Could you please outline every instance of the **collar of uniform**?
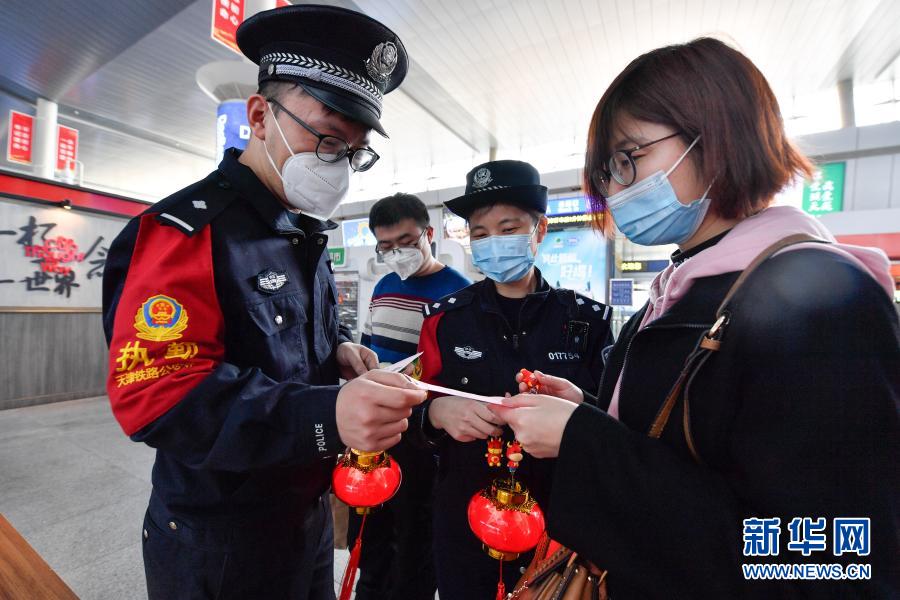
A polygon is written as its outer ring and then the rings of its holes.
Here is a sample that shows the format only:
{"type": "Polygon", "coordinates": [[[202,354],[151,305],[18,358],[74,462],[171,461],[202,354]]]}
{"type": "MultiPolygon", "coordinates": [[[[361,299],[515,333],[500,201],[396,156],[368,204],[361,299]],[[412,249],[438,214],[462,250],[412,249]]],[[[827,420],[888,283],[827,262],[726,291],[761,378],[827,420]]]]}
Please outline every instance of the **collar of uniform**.
{"type": "Polygon", "coordinates": [[[323,221],[301,214],[295,219],[291,219],[291,214],[261,181],[251,169],[238,161],[243,151],[230,147],[225,153],[218,169],[223,175],[236,189],[241,196],[248,200],[268,225],[278,233],[289,234],[301,233],[305,235],[319,233],[337,228],[338,224],[330,220],[323,221]]]}
{"type": "MultiPolygon", "coordinates": [[[[479,291],[481,305],[484,310],[498,314],[502,314],[497,299],[496,283],[489,278],[485,278],[484,284],[479,291]]],[[[523,305],[528,306],[536,306],[543,302],[547,297],[551,290],[550,286],[543,277],[539,269],[535,267],[536,286],[535,291],[526,295],[523,299],[523,305]]],[[[526,311],[523,308],[523,319],[526,311]]]]}

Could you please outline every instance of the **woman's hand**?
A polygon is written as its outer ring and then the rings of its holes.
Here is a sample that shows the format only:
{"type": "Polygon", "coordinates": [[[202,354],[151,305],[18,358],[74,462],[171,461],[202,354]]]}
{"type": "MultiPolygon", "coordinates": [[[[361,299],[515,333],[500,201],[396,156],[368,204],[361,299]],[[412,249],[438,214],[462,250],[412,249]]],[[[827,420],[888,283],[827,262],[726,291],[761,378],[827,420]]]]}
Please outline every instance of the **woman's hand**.
{"type": "MultiPolygon", "coordinates": [[[[545,374],[539,371],[534,371],[533,374],[538,380],[540,384],[540,393],[566,400],[575,404],[580,404],[584,399],[584,395],[582,390],[566,379],[545,374]]],[[[524,393],[529,392],[529,388],[523,381],[523,375],[517,372],[516,380],[519,385],[519,392],[524,393]]]]}
{"type": "Polygon", "coordinates": [[[504,399],[504,405],[490,405],[489,410],[509,424],[513,430],[524,451],[538,458],[553,458],[558,456],[563,432],[570,417],[577,407],[576,403],[556,397],[540,394],[530,394],[526,393],[504,399]]]}
{"type": "Polygon", "coordinates": [[[473,400],[447,396],[434,398],[428,408],[428,418],[434,428],[444,430],[454,439],[461,442],[469,442],[478,439],[485,439],[489,436],[497,436],[502,435],[502,427],[506,422],[486,407],[485,404],[473,400]]]}

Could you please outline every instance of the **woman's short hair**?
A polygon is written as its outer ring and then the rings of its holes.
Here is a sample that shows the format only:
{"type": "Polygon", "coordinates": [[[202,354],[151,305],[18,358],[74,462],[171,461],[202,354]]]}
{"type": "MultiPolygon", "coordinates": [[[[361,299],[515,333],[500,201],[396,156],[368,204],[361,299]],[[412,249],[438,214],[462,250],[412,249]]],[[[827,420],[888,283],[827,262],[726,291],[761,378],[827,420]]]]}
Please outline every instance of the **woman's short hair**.
{"type": "Polygon", "coordinates": [[[798,175],[812,177],[812,163],[788,140],[777,101],[766,79],[756,66],[740,52],[713,38],[700,38],[687,43],[660,48],[637,57],[616,77],[597,104],[590,124],[585,161],[584,186],[591,201],[595,227],[602,230],[609,226],[605,217],[605,199],[594,178],[609,159],[616,120],[622,115],[667,126],[681,132],[683,141],[688,144],[699,135],[701,140],[688,155],[705,181],[713,181],[709,194],[712,209],[722,218],[742,218],[754,214],[765,207],[772,197],[798,175]]]}

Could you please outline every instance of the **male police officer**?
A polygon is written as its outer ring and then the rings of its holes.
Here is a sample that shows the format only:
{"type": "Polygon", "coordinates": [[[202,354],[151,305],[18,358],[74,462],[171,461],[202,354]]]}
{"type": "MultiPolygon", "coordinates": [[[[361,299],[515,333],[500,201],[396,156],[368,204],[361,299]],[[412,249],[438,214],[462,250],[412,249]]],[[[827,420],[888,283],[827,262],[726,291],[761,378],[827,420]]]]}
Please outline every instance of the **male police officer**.
{"type": "MultiPolygon", "coordinates": [[[[419,348],[422,355],[422,380],[465,391],[494,396],[519,393],[515,376],[522,367],[564,377],[586,390],[596,390],[603,368],[601,350],[612,343],[609,325],[610,308],[566,289],[552,289],[534,266],[537,248],[547,233],[547,188],[541,185],[538,172],[526,162],[503,160],[479,165],[467,175],[466,195],[447,202],[446,207],[469,222],[473,262],[487,278],[426,307],[419,348]]],[[[466,506],[472,495],[501,473],[487,465],[484,438],[502,435],[508,443],[514,437],[499,417],[478,401],[446,396],[434,398],[420,408],[413,420],[414,429],[439,451],[439,472],[434,501],[434,558],[441,600],[456,600],[492,597],[497,585],[497,562],[484,553],[467,525],[466,506]]],[[[525,456],[517,475],[528,485],[540,503],[546,501],[552,476],[552,461],[542,461],[525,456]]],[[[506,587],[511,590],[530,555],[525,555],[503,571],[506,587]]]]}
{"type": "Polygon", "coordinates": [[[130,221],[109,251],[104,284],[104,323],[110,346],[109,394],[113,411],[126,434],[157,449],[152,492],[143,528],[145,570],[150,598],[334,598],[331,515],[325,498],[335,457],[344,444],[370,451],[397,444],[412,406],[424,400],[424,393],[407,388],[402,375],[368,370],[378,364],[374,352],[352,343],[337,321],[335,285],[327,258],[325,230],[336,227],[328,218],[346,194],[350,172],[369,169],[378,157],[366,144],[370,128],[384,134],[380,122],[382,95],[397,87],[408,69],[405,48],[393,32],[365,15],[329,6],[296,6],[259,13],[242,24],[236,38],[243,52],[260,66],[260,93],[250,96],[247,107],[252,137],[245,152],[229,151],[216,171],[130,221]],[[338,375],[354,379],[339,389],[338,375]]]}

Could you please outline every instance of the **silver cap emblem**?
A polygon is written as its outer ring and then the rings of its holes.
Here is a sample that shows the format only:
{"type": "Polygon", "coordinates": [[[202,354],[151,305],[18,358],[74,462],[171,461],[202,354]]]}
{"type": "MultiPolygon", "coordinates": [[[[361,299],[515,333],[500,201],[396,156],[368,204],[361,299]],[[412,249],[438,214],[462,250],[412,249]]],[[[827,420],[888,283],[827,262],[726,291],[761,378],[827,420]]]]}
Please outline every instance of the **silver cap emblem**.
{"type": "Polygon", "coordinates": [[[366,62],[366,69],[369,75],[375,80],[380,83],[386,83],[396,67],[398,59],[398,51],[397,46],[393,43],[388,41],[380,43],[374,48],[370,57],[366,62]]]}
{"type": "Polygon", "coordinates": [[[473,188],[481,188],[489,184],[492,180],[491,174],[489,169],[483,167],[478,170],[475,174],[473,178],[473,188]]]}

